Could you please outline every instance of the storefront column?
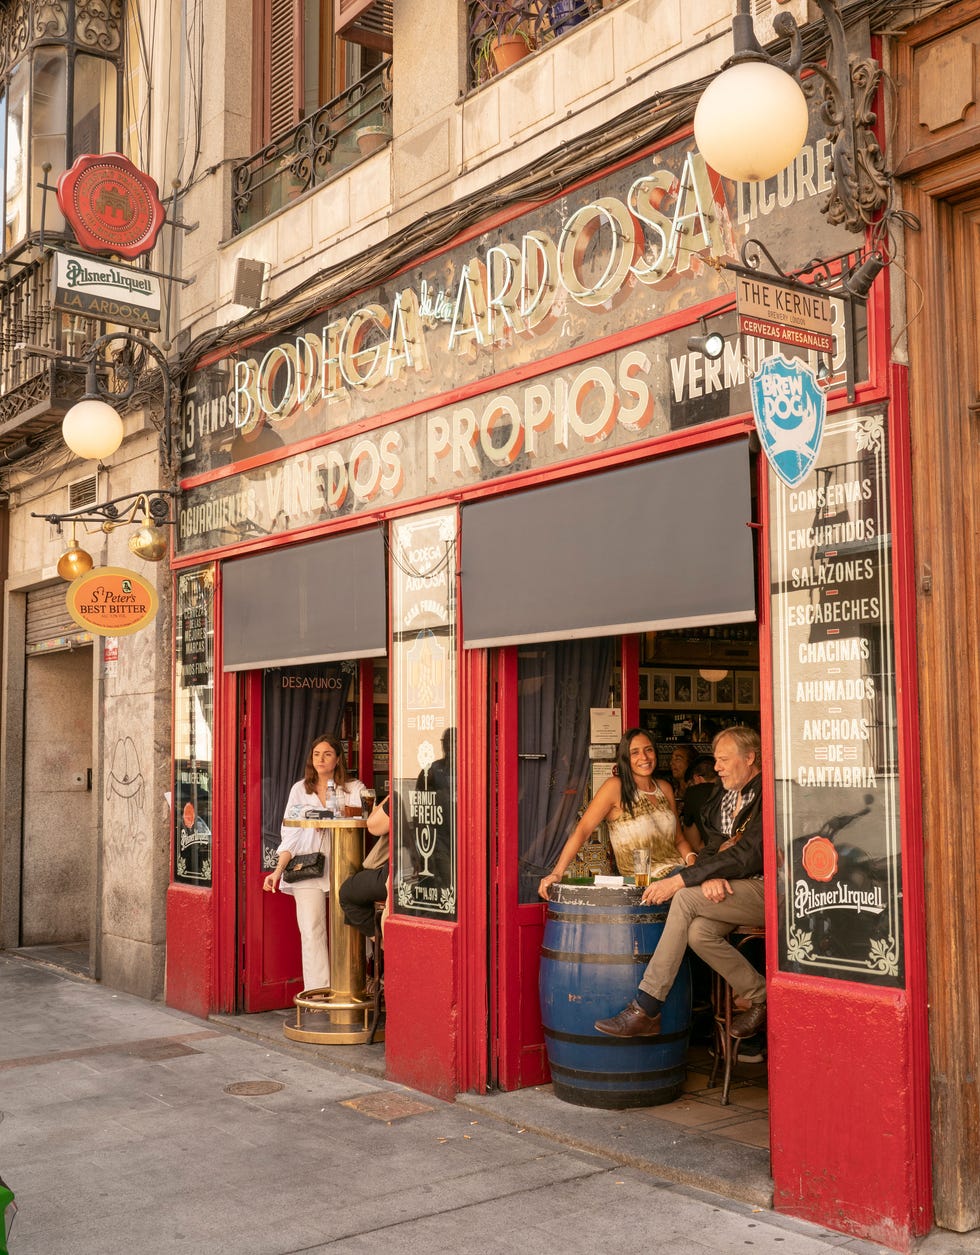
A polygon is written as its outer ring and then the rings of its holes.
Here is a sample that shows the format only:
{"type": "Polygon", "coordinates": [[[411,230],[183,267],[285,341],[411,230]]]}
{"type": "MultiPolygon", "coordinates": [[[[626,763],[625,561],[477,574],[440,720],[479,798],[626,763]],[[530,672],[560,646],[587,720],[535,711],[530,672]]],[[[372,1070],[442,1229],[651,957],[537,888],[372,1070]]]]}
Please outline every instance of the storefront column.
{"type": "MultiPolygon", "coordinates": [[[[911,598],[907,430],[901,401],[828,416],[816,467],[792,490],[770,476],[768,486],[776,866],[769,869],[770,899],[767,920],[769,962],[770,1129],[775,1208],[903,1250],[931,1225],[921,835],[917,793],[917,734],[911,598]]],[[[893,371],[891,383],[902,397],[903,380],[893,371]]]]}

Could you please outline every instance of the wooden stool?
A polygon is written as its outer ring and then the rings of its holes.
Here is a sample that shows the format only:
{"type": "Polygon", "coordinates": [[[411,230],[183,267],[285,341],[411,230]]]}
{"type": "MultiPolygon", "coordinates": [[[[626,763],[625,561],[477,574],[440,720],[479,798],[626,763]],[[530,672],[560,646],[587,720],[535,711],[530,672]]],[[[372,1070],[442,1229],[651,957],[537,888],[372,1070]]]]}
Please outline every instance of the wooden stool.
{"type": "MultiPolygon", "coordinates": [[[[732,1018],[735,1013],[733,989],[718,973],[712,971],[712,997],[715,1038],[715,1053],[708,1087],[713,1087],[716,1081],[719,1065],[723,1065],[722,1105],[728,1105],[733,1070],[737,1062],[741,1039],[733,1037],[731,1033],[732,1018]]],[[[742,925],[735,928],[729,935],[729,942],[740,951],[751,941],[765,938],[765,928],[761,926],[742,925]]]]}
{"type": "Polygon", "coordinates": [[[382,920],[386,904],[385,902],[377,902],[374,909],[374,932],[373,936],[374,948],[373,956],[374,966],[373,982],[374,988],[371,997],[371,1009],[368,1015],[368,1025],[370,1029],[366,1044],[373,1044],[385,1012],[384,999],[384,958],[382,920]]]}

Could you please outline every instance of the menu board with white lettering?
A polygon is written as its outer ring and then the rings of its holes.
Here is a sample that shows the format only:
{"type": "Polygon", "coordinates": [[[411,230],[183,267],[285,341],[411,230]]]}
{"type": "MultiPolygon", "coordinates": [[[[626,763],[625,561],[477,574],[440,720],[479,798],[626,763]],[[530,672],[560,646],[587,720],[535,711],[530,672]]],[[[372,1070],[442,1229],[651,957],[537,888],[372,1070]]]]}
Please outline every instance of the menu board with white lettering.
{"type": "Polygon", "coordinates": [[[453,508],[396,521],[392,526],[391,557],[392,648],[391,659],[392,776],[393,910],[401,913],[455,919],[457,899],[456,768],[457,661],[456,554],[457,514],[453,508]]]}
{"type": "Polygon", "coordinates": [[[814,468],[797,486],[789,488],[770,472],[773,680],[780,968],[789,971],[888,986],[902,985],[904,974],[891,555],[886,421],[882,413],[849,412],[828,422],[814,468]]]}
{"type": "Polygon", "coordinates": [[[177,575],[175,691],[174,695],[174,727],[175,749],[173,807],[174,843],[174,881],[210,887],[212,876],[212,788],[214,708],[213,661],[214,618],[214,569],[211,565],[177,575]]]}

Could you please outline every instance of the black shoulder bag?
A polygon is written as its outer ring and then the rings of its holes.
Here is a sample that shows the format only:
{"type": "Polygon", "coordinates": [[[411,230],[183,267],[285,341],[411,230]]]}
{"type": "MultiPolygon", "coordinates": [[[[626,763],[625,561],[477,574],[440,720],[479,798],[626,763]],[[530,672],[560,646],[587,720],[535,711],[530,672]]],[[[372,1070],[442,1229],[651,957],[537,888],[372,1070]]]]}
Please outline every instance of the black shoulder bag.
{"type": "Polygon", "coordinates": [[[321,852],[296,855],[292,857],[283,870],[281,879],[287,883],[294,883],[323,876],[325,869],[325,855],[321,852]]]}

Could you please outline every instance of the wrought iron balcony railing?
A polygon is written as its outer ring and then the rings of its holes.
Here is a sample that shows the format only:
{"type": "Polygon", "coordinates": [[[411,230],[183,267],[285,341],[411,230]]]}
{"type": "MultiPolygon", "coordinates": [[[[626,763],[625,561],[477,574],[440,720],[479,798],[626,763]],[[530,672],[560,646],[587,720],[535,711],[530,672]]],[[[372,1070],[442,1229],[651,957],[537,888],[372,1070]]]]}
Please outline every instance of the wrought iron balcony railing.
{"type": "Polygon", "coordinates": [[[237,234],[258,223],[309,189],[326,182],[362,158],[367,148],[366,137],[390,136],[391,110],[391,58],[370,71],[344,92],[234,168],[233,175],[233,233],[237,234]]]}
{"type": "Polygon", "coordinates": [[[55,310],[51,304],[53,262],[50,253],[38,256],[36,245],[28,243],[19,251],[8,254],[0,274],[0,462],[4,450],[25,438],[39,435],[59,423],[66,409],[84,393],[85,370],[71,367],[66,360],[77,358],[85,346],[104,334],[108,325],[105,321],[55,310]]]}

